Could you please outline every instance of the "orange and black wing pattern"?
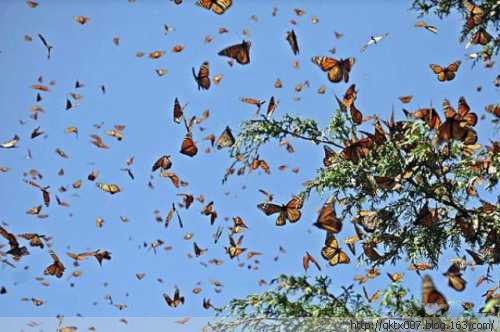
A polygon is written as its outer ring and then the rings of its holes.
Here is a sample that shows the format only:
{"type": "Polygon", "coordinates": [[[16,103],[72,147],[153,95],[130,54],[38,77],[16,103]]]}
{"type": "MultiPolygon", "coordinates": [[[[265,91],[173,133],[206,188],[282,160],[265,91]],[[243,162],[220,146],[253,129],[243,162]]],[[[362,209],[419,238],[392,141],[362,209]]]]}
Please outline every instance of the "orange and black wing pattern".
{"type": "Polygon", "coordinates": [[[199,69],[198,73],[197,75],[194,68],[192,68],[192,70],[193,76],[198,85],[198,90],[202,89],[207,90],[210,88],[211,83],[209,75],[209,63],[210,62],[207,61],[203,62],[199,69]]]}
{"type": "Polygon", "coordinates": [[[327,72],[327,76],[329,80],[333,83],[338,83],[343,80],[346,84],[349,80],[349,74],[352,68],[355,63],[355,58],[341,59],[339,60],[332,58],[324,56],[315,56],[311,58],[313,63],[320,67],[322,71],[327,72]]]}
{"type": "Polygon", "coordinates": [[[459,60],[454,62],[443,68],[442,66],[435,64],[431,64],[430,67],[435,74],[437,74],[437,79],[442,82],[449,81],[453,80],[454,79],[459,68],[461,64],[461,60],[460,62],[459,60]]]}
{"type": "Polygon", "coordinates": [[[198,6],[212,11],[216,14],[221,15],[225,13],[231,6],[232,4],[232,0],[197,0],[199,1],[195,4],[198,6]]]}
{"type": "Polygon", "coordinates": [[[245,39],[242,43],[230,46],[222,50],[217,55],[224,56],[231,58],[235,60],[240,64],[245,65],[250,63],[250,52],[251,42],[249,41],[245,41],[245,39]]]}

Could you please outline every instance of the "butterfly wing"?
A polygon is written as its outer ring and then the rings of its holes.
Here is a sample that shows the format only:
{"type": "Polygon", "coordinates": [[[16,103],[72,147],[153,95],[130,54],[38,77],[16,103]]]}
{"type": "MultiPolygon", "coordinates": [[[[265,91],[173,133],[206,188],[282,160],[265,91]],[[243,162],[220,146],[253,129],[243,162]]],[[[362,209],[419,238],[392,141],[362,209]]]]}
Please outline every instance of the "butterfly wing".
{"type": "Polygon", "coordinates": [[[180,153],[181,153],[190,157],[194,157],[197,154],[198,150],[193,140],[190,136],[191,135],[186,135],[183,140],[181,147],[180,153]]]}
{"type": "Polygon", "coordinates": [[[262,203],[256,206],[268,216],[278,213],[282,211],[282,207],[279,205],[278,205],[271,203],[262,203]]]}
{"type": "Polygon", "coordinates": [[[231,131],[230,127],[227,126],[217,140],[216,146],[218,150],[228,147],[230,147],[235,143],[235,139],[231,131]]]}
{"type": "Polygon", "coordinates": [[[342,228],[342,222],[337,218],[333,204],[333,202],[326,202],[321,209],[319,215],[315,224],[314,225],[319,228],[327,231],[333,233],[339,233],[342,228]]]}

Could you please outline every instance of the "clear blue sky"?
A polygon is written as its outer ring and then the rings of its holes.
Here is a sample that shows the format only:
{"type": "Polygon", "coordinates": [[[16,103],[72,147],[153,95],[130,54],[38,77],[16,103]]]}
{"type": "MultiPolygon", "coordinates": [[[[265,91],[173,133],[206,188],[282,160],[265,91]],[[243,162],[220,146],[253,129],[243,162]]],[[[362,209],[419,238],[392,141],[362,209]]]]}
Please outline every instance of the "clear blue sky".
{"type": "MultiPolygon", "coordinates": [[[[393,108],[402,117],[399,95],[414,95],[410,108],[441,105],[443,97],[455,104],[463,94],[474,111],[483,115],[485,105],[498,101],[498,92],[492,84],[497,72],[479,65],[472,69],[463,46],[458,43],[460,20],[456,14],[442,21],[430,16],[426,21],[439,27],[438,35],[414,27],[417,14],[409,10],[410,1],[237,1],[222,17],[195,6],[192,0],[177,6],[168,1],[44,1],[33,10],[22,1],[0,1],[0,65],[2,76],[0,82],[1,142],[17,134],[22,138],[17,149],[0,151],[0,165],[12,168],[10,172],[0,174],[0,218],[13,233],[34,232],[54,236],[54,248],[68,268],[63,279],[47,278],[51,287],[45,287],[35,280],[51,262],[47,252],[31,247],[32,256],[24,257],[16,269],[0,267],[0,286],[6,286],[8,294],[0,296],[0,316],[53,316],[57,314],[93,316],[209,316],[200,304],[205,296],[217,307],[236,297],[263,290],[256,282],[260,279],[269,280],[281,273],[302,274],[302,257],[306,249],[322,262],[323,272],[332,277],[336,285],[350,285],[354,274],[363,274],[367,270],[354,264],[329,269],[319,255],[325,234],[311,225],[324,198],[313,195],[304,207],[301,221],[278,229],[272,217],[266,217],[255,207],[264,197],[256,189],[272,190],[276,202],[285,201],[313,176],[323,157],[322,148],[293,141],[296,154],[271,146],[263,149],[261,156],[271,164],[272,175],[254,173],[244,177],[233,177],[223,186],[221,180],[230,162],[227,152],[203,153],[208,143],[200,139],[209,133],[219,134],[228,124],[236,134],[240,121],[252,117],[253,107],[240,102],[241,95],[267,100],[273,95],[281,101],[275,117],[287,112],[315,119],[324,125],[336,107],[334,94],[343,95],[347,84],[332,84],[309,59],[316,55],[329,55],[328,49],[336,47],[336,57],[357,57],[350,79],[358,86],[358,106],[364,113],[388,116],[393,108]],[[211,235],[224,218],[240,215],[250,228],[245,234],[244,247],[264,253],[258,271],[241,268],[224,254],[227,231],[215,247],[211,235]],[[179,192],[190,192],[214,201],[219,217],[214,227],[200,213],[201,205],[196,202],[188,211],[180,210],[185,227],[180,230],[175,220],[168,229],[155,222],[153,210],[158,209],[164,218],[179,192]],[[210,117],[203,125],[207,131],[194,130],[200,153],[192,159],[178,153],[185,128],[172,123],[173,98],[190,103],[186,110],[188,116],[210,110],[210,117]],[[43,210],[50,218],[41,220],[25,214],[26,209],[42,203],[40,192],[22,182],[22,174],[35,167],[44,177],[39,183],[50,185],[53,193],[63,184],[70,189],[59,196],[71,204],[71,208],[59,208],[55,202],[43,210]],[[154,175],[155,190],[147,188],[152,163],[162,154],[172,154],[173,170],[190,186],[177,191],[167,179],[154,175]],[[110,250],[113,258],[99,267],[93,259],[81,263],[82,277],[68,280],[74,268],[65,251],[110,250]],[[250,65],[229,67],[225,58],[216,55],[221,49],[247,38],[252,41],[250,65]],[[224,79],[208,91],[198,91],[190,70],[208,59],[212,76],[222,72],[224,79]],[[40,75],[57,83],[39,104],[46,110],[36,122],[28,118],[37,93],[30,89],[40,75]],[[460,58],[463,63],[455,80],[442,85],[428,67],[429,63],[448,64],[460,58]],[[118,183],[124,192],[110,196],[85,179],[92,169],[100,170],[98,181],[118,183]],[[161,293],[173,294],[175,284],[186,297],[186,304],[174,310],[166,305],[161,293]],[[201,258],[189,259],[186,254],[192,253],[192,242],[182,239],[186,232],[194,232],[194,240],[209,251],[201,258]],[[174,250],[154,253],[141,247],[143,243],[163,239],[174,250]],[[121,143],[103,134],[115,124],[126,124],[125,139],[121,143]],[[67,93],[76,92],[84,96],[79,107],[68,112],[64,109],[67,93]],[[286,31],[295,29],[301,52],[295,57],[285,39],[286,31]],[[388,37],[362,54],[360,49],[372,36],[389,32],[388,37]],[[101,150],[89,143],[91,133],[102,136],[111,149],[101,150]],[[54,47],[51,60],[47,60],[45,49],[36,36],[41,32],[54,47]],[[135,158],[133,182],[121,169],[132,154],[135,158]],[[295,85],[306,80],[312,85],[300,92],[301,101],[293,101],[295,85]],[[105,302],[105,294],[111,294],[115,302],[129,305],[121,312],[105,302]],[[47,301],[41,308],[19,300],[23,297],[34,297],[47,301]],[[300,174],[277,171],[279,164],[301,167],[300,174]],[[217,279],[224,283],[223,292],[216,294],[208,280],[217,279]],[[157,60],[147,58],[148,52],[164,49],[168,54],[157,60]],[[198,263],[222,257],[224,265],[204,267],[198,263]],[[30,132],[38,126],[49,135],[30,140],[30,132]],[[79,138],[63,133],[67,126],[78,126],[79,138]],[[82,26],[73,20],[75,15],[89,16],[91,21],[82,26]],[[177,55],[169,50],[178,43],[187,47],[177,55]],[[277,262],[273,261],[281,244],[287,251],[277,262]],[[61,147],[71,159],[62,159],[53,152],[61,147]],[[200,280],[203,291],[197,296],[190,292],[200,280]],[[94,227],[97,216],[106,220],[102,230],[94,227]],[[72,189],[70,184],[81,178],[83,182],[81,190],[72,189]],[[164,67],[169,73],[159,78],[154,69],[164,67]],[[277,90],[272,86],[279,77],[285,88],[277,90]],[[321,84],[328,86],[326,95],[316,94],[321,84]],[[74,91],[75,80],[83,82],[86,87],[74,91]],[[297,17],[292,9],[303,8],[305,16],[297,17]],[[203,42],[208,33],[215,38],[211,45],[203,42]],[[163,24],[176,28],[165,36],[163,24]],[[143,281],[136,280],[135,273],[147,273],[143,281]],[[334,30],[345,34],[341,40],[335,40],[334,30]],[[141,60],[134,55],[140,50],[147,54],[141,60]],[[217,34],[222,25],[230,31],[226,34],[217,34]],[[292,67],[293,60],[300,60],[300,70],[292,67]],[[111,39],[120,36],[120,46],[115,46],[111,39]],[[311,24],[311,16],[318,16],[319,24],[311,24]],[[250,29],[250,37],[243,37],[242,29],[250,29]],[[130,223],[122,223],[119,216],[128,216],[130,223]],[[33,36],[32,43],[23,40],[25,34],[33,36]],[[279,9],[276,17],[271,16],[273,5],[279,9]],[[92,124],[104,122],[102,129],[95,129],[92,124]],[[104,96],[100,91],[101,83],[108,89],[104,96]],[[56,175],[61,167],[66,171],[63,177],[56,175]],[[34,159],[24,158],[29,148],[34,159]],[[258,23],[249,18],[253,15],[258,16],[258,23]],[[292,27],[290,18],[299,23],[292,27]]],[[[447,288],[442,274],[448,265],[444,258],[441,270],[430,273],[456,311],[462,300],[478,298],[486,290],[473,287],[480,272],[467,271],[468,288],[461,294],[447,288]]],[[[405,283],[420,294],[420,282],[413,272],[405,271],[405,283]]],[[[368,284],[369,293],[388,284],[388,279],[384,276],[368,284]]],[[[401,261],[400,265],[386,268],[391,272],[406,270],[407,262],[401,261]]],[[[492,127],[480,120],[478,131],[482,134],[492,127]]]]}

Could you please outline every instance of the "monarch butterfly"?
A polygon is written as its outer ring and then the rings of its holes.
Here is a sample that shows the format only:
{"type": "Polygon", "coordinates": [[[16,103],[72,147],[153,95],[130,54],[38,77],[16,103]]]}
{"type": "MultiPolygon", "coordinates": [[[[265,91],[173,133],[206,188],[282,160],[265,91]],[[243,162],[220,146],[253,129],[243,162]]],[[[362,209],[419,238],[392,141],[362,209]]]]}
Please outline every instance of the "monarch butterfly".
{"type": "Polygon", "coordinates": [[[163,155],[156,161],[152,167],[152,172],[154,172],[159,169],[166,170],[170,169],[172,165],[172,163],[170,159],[170,155],[163,155]]]}
{"type": "Polygon", "coordinates": [[[205,60],[199,68],[198,75],[196,75],[195,70],[193,67],[192,70],[193,76],[196,81],[198,85],[198,90],[203,89],[208,90],[210,87],[209,66],[209,62],[205,60]]]}
{"type": "Polygon", "coordinates": [[[470,41],[470,44],[475,45],[479,44],[484,46],[485,45],[486,45],[491,41],[492,37],[484,28],[480,28],[472,37],[470,41]]]}
{"type": "Polygon", "coordinates": [[[347,106],[348,107],[351,107],[357,97],[356,85],[354,84],[352,84],[346,91],[343,97],[342,104],[343,106],[344,104],[345,108],[340,107],[342,111],[346,111],[347,106]]]}
{"type": "Polygon", "coordinates": [[[498,104],[490,104],[485,107],[486,112],[493,114],[495,117],[500,118],[500,105],[498,104]]]}
{"type": "Polygon", "coordinates": [[[372,303],[376,301],[380,298],[381,292],[380,290],[375,291],[372,295],[368,295],[368,293],[365,287],[363,285],[362,289],[363,288],[364,295],[366,299],[369,303],[372,303]]]}
{"type": "Polygon", "coordinates": [[[387,273],[387,275],[392,282],[398,282],[402,280],[403,274],[404,273],[398,273],[390,274],[392,273],[387,273]]]}
{"type": "Polygon", "coordinates": [[[197,242],[193,242],[193,249],[196,257],[198,257],[204,254],[207,250],[208,249],[203,249],[199,247],[196,243],[197,242]]]}
{"type": "Polygon", "coordinates": [[[19,244],[15,235],[9,232],[4,228],[0,225],[0,235],[6,239],[9,242],[10,250],[6,253],[12,255],[17,260],[19,260],[22,256],[29,255],[29,252],[26,247],[19,247],[19,244]]]}
{"type": "Polygon", "coordinates": [[[438,137],[443,141],[448,141],[454,139],[462,142],[467,145],[471,145],[477,143],[477,134],[474,129],[470,128],[476,125],[478,119],[476,114],[470,111],[470,109],[464,97],[460,97],[458,105],[458,112],[455,111],[446,98],[443,102],[443,109],[445,112],[446,120],[439,128],[438,137]]]}
{"type": "Polygon", "coordinates": [[[433,33],[437,33],[438,32],[438,28],[434,26],[430,25],[423,21],[418,21],[415,25],[415,27],[422,28],[424,28],[429,31],[433,33]]]}
{"type": "Polygon", "coordinates": [[[288,220],[292,223],[298,222],[301,217],[301,213],[300,209],[303,207],[303,202],[301,198],[295,195],[286,205],[279,205],[271,203],[262,203],[257,206],[260,210],[264,212],[267,216],[279,213],[279,214],[276,220],[276,226],[282,226],[286,224],[286,220],[288,220]]]}
{"type": "Polygon", "coordinates": [[[363,120],[363,115],[355,106],[353,102],[350,108],[350,112],[352,121],[355,125],[358,125],[362,124],[363,120]]]}
{"type": "Polygon", "coordinates": [[[30,241],[30,245],[33,247],[38,247],[42,249],[44,248],[44,244],[42,240],[47,238],[43,235],[41,235],[34,233],[24,233],[17,235],[20,237],[30,241]]]}
{"type": "Polygon", "coordinates": [[[268,118],[270,118],[276,109],[278,105],[279,104],[275,101],[274,96],[272,96],[269,102],[266,114],[268,118]]]}
{"type": "Polygon", "coordinates": [[[220,150],[227,147],[231,147],[235,142],[235,139],[233,135],[229,126],[226,126],[225,130],[223,131],[217,140],[216,146],[218,150],[220,150]]]}
{"type": "Polygon", "coordinates": [[[238,216],[237,217],[233,217],[233,220],[234,226],[230,228],[231,232],[234,233],[238,233],[242,231],[243,229],[247,229],[248,227],[244,222],[242,218],[238,216]]]}
{"type": "Polygon", "coordinates": [[[346,264],[350,263],[350,259],[345,252],[340,249],[338,242],[334,235],[331,233],[327,233],[325,241],[325,246],[321,250],[321,254],[324,259],[328,261],[329,265],[333,267],[339,264],[346,264]]]}
{"type": "Polygon", "coordinates": [[[253,98],[246,97],[242,97],[239,99],[243,102],[248,104],[257,106],[257,112],[259,112],[262,105],[266,103],[266,101],[264,100],[260,100],[253,98]]]}
{"type": "Polygon", "coordinates": [[[233,237],[229,236],[230,245],[229,247],[225,247],[225,249],[227,253],[230,257],[232,259],[235,257],[237,257],[247,249],[245,248],[241,248],[241,245],[243,240],[243,236],[242,234],[236,242],[233,237]]]}
{"type": "Polygon", "coordinates": [[[232,4],[232,0],[199,0],[196,4],[197,6],[210,10],[219,15],[223,14],[230,8],[232,4]]]}
{"type": "Polygon", "coordinates": [[[194,157],[197,153],[198,149],[190,134],[187,134],[184,138],[181,147],[180,153],[181,153],[190,157],[194,157]]]}
{"type": "Polygon", "coordinates": [[[296,55],[299,53],[299,48],[296,35],[293,29],[291,31],[287,32],[286,40],[287,40],[295,56],[296,55]]]}
{"type": "Polygon", "coordinates": [[[342,152],[344,159],[348,160],[356,164],[363,158],[368,157],[369,150],[372,145],[373,141],[368,136],[359,140],[354,140],[348,143],[345,147],[342,152]]]}
{"type": "Polygon", "coordinates": [[[446,81],[450,81],[454,79],[459,68],[461,64],[461,60],[458,60],[448,65],[448,66],[444,68],[436,64],[431,64],[429,65],[432,70],[437,76],[438,80],[442,82],[446,81]]]}
{"type": "Polygon", "coordinates": [[[211,225],[213,225],[218,215],[214,208],[214,202],[212,201],[202,208],[201,213],[202,214],[208,216],[210,216],[210,221],[211,225]]]}
{"type": "Polygon", "coordinates": [[[439,217],[438,213],[436,209],[432,210],[428,208],[428,202],[426,202],[423,207],[422,207],[418,213],[415,223],[418,225],[426,226],[427,227],[431,227],[437,222],[439,217]]]}
{"type": "Polygon", "coordinates": [[[270,174],[270,168],[266,161],[264,160],[262,160],[257,157],[257,158],[253,160],[250,166],[251,170],[256,170],[257,168],[261,168],[265,172],[268,174],[270,174]]]}
{"type": "Polygon", "coordinates": [[[468,11],[469,15],[466,20],[465,28],[466,32],[470,31],[471,30],[478,25],[483,21],[484,13],[483,9],[480,7],[476,6],[473,2],[467,0],[463,0],[463,5],[467,11],[468,11]]]}
{"type": "Polygon", "coordinates": [[[89,17],[81,16],[75,16],[74,19],[76,22],[82,25],[86,24],[90,19],[89,17]]]}
{"type": "Polygon", "coordinates": [[[329,80],[333,83],[337,83],[342,81],[343,79],[346,84],[349,80],[349,74],[353,65],[355,64],[355,58],[353,57],[338,60],[336,59],[324,56],[315,56],[311,58],[312,62],[319,66],[324,72],[328,72],[327,76],[329,80]]]}
{"type": "Polygon", "coordinates": [[[149,58],[153,59],[157,59],[161,57],[166,53],[165,51],[161,51],[157,50],[158,51],[154,51],[148,54],[149,58]]]}
{"type": "Polygon", "coordinates": [[[178,288],[176,288],[174,293],[173,300],[171,297],[164,293],[163,294],[164,299],[168,306],[173,307],[171,308],[175,308],[180,305],[185,303],[183,302],[185,301],[183,296],[180,296],[180,292],[178,288]]]}
{"type": "Polygon", "coordinates": [[[65,267],[58,257],[55,253],[55,252],[51,250],[50,249],[49,254],[53,260],[53,264],[52,264],[45,269],[44,274],[46,275],[50,275],[58,277],[56,278],[60,278],[62,277],[64,273],[65,267]]]}
{"type": "Polygon", "coordinates": [[[424,275],[422,282],[422,303],[424,307],[431,306],[438,306],[440,310],[444,312],[448,311],[449,307],[446,299],[442,293],[437,290],[430,276],[424,275]]]}
{"type": "Polygon", "coordinates": [[[319,228],[325,230],[330,233],[339,233],[342,228],[342,221],[338,219],[335,212],[334,201],[328,201],[324,204],[319,213],[316,223],[313,225],[319,228]]]}
{"type": "Polygon", "coordinates": [[[311,262],[316,266],[319,271],[321,271],[321,267],[318,262],[310,253],[306,251],[305,255],[303,257],[303,267],[306,273],[309,267],[309,263],[311,262]]]}
{"type": "Polygon", "coordinates": [[[243,40],[242,43],[230,46],[222,50],[217,55],[229,57],[236,60],[238,63],[244,65],[250,63],[250,55],[249,53],[251,45],[251,43],[252,42],[243,40]]]}
{"type": "Polygon", "coordinates": [[[324,153],[323,164],[326,168],[327,167],[331,166],[333,162],[332,163],[331,158],[335,157],[337,154],[333,149],[326,145],[324,145],[324,153]]]}
{"type": "Polygon", "coordinates": [[[466,281],[462,278],[462,274],[460,271],[460,267],[457,263],[453,263],[448,269],[446,273],[442,274],[448,278],[448,285],[455,290],[460,292],[464,290],[466,286],[466,281]]]}
{"type": "Polygon", "coordinates": [[[118,185],[113,184],[101,183],[96,183],[96,186],[100,189],[113,195],[121,191],[118,185]]]}
{"type": "Polygon", "coordinates": [[[428,126],[432,129],[433,129],[437,130],[441,125],[441,120],[437,112],[434,108],[421,108],[423,109],[419,109],[412,113],[408,112],[405,110],[403,110],[407,116],[412,116],[417,119],[419,119],[425,121],[428,126]]]}
{"type": "Polygon", "coordinates": [[[180,179],[175,173],[167,171],[162,171],[160,174],[161,177],[168,177],[172,182],[175,187],[178,188],[180,187],[180,179]]]}

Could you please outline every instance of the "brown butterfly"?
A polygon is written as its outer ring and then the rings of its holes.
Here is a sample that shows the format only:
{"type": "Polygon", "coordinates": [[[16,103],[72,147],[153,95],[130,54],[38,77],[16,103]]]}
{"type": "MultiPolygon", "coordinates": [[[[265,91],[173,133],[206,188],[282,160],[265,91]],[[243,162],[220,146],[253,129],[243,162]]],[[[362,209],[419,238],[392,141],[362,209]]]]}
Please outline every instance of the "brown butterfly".
{"type": "Polygon", "coordinates": [[[178,100],[178,98],[175,98],[173,112],[173,116],[174,122],[180,124],[183,118],[183,111],[186,106],[182,107],[181,106],[178,100]]]}
{"type": "Polygon", "coordinates": [[[480,28],[472,37],[469,43],[473,45],[486,45],[491,41],[492,37],[484,28],[480,28]]]}
{"type": "Polygon", "coordinates": [[[232,0],[198,0],[196,4],[197,6],[210,10],[219,15],[225,14],[226,10],[230,8],[232,4],[232,0]]]}
{"type": "Polygon", "coordinates": [[[227,253],[230,257],[232,259],[242,254],[245,250],[246,252],[246,248],[242,248],[241,245],[243,240],[243,236],[242,234],[236,242],[233,237],[229,236],[230,245],[229,247],[225,247],[225,249],[227,253]]]}
{"type": "Polygon", "coordinates": [[[10,250],[6,253],[14,257],[14,259],[19,260],[22,256],[29,255],[29,250],[25,247],[20,247],[16,237],[14,234],[10,233],[4,228],[0,225],[0,235],[6,239],[9,242],[10,250]]]}
{"type": "Polygon", "coordinates": [[[494,115],[496,118],[500,119],[500,105],[498,104],[490,104],[485,107],[486,112],[487,112],[494,115]]]}
{"type": "Polygon", "coordinates": [[[424,275],[422,282],[422,303],[424,307],[433,306],[438,306],[441,311],[444,312],[448,311],[449,307],[446,299],[442,293],[437,290],[430,276],[424,275]]]}
{"type": "Polygon", "coordinates": [[[334,201],[330,200],[324,204],[319,213],[316,223],[313,225],[328,232],[336,234],[340,232],[342,228],[342,221],[337,218],[335,210],[334,201]]]}
{"type": "Polygon", "coordinates": [[[429,65],[432,70],[437,76],[438,80],[442,82],[446,81],[450,81],[454,79],[459,68],[461,63],[462,62],[458,60],[444,68],[436,64],[431,64],[429,65]]]}
{"type": "Polygon", "coordinates": [[[466,281],[462,278],[462,274],[460,271],[460,267],[457,263],[453,263],[448,269],[446,273],[442,274],[448,278],[448,285],[455,290],[460,292],[464,290],[466,286],[466,281]]]}
{"type": "Polygon", "coordinates": [[[471,128],[476,125],[478,118],[476,113],[470,112],[470,108],[466,102],[464,97],[460,97],[458,105],[458,112],[452,107],[446,98],[443,102],[443,109],[445,112],[446,120],[439,128],[438,134],[440,141],[458,140],[467,145],[471,145],[476,143],[478,138],[475,130],[471,128]]]}
{"type": "Polygon", "coordinates": [[[264,212],[267,216],[279,213],[279,214],[276,220],[276,226],[282,226],[286,224],[286,219],[293,223],[297,222],[301,216],[301,211],[299,210],[303,207],[303,202],[301,198],[295,195],[288,203],[283,205],[279,205],[271,203],[262,203],[257,206],[260,210],[264,212]]]}
{"type": "Polygon", "coordinates": [[[193,76],[198,86],[198,90],[203,89],[208,90],[210,87],[209,66],[209,62],[205,60],[199,68],[198,75],[196,75],[194,67],[192,69],[193,76]]]}
{"type": "Polygon", "coordinates": [[[241,44],[238,44],[230,46],[222,50],[217,55],[224,56],[234,59],[240,64],[244,65],[250,63],[250,55],[249,53],[251,45],[251,43],[252,42],[243,40],[241,44]]]}
{"type": "Polygon", "coordinates": [[[401,96],[397,98],[402,102],[400,103],[406,104],[410,103],[412,100],[413,96],[409,95],[405,95],[407,96],[401,96]]]}
{"type": "Polygon", "coordinates": [[[463,5],[469,14],[466,20],[465,28],[466,32],[470,31],[478,25],[482,23],[484,16],[484,12],[482,8],[478,6],[477,6],[472,2],[467,0],[463,0],[463,5]]]}
{"type": "Polygon", "coordinates": [[[321,250],[321,254],[324,259],[328,262],[331,267],[335,266],[339,264],[346,264],[350,263],[350,259],[345,252],[340,249],[338,242],[334,235],[331,233],[327,233],[325,241],[325,246],[321,250]]]}
{"type": "Polygon", "coordinates": [[[360,160],[367,157],[373,142],[369,137],[366,137],[358,140],[354,139],[347,143],[344,148],[342,152],[342,156],[343,156],[345,160],[349,160],[355,164],[359,163],[360,160]]]}
{"type": "Polygon", "coordinates": [[[50,265],[45,269],[44,274],[47,275],[57,276],[55,277],[60,278],[64,275],[65,267],[58,257],[55,253],[55,252],[51,250],[50,249],[49,254],[53,260],[53,264],[50,265]]]}
{"type": "Polygon", "coordinates": [[[309,267],[309,263],[311,262],[316,266],[319,271],[321,271],[321,267],[318,262],[310,253],[306,251],[305,255],[303,257],[303,267],[306,273],[309,267]]]}
{"type": "Polygon", "coordinates": [[[163,294],[164,299],[168,306],[175,308],[181,305],[182,304],[184,304],[185,300],[183,296],[180,296],[180,292],[178,288],[175,288],[175,290],[173,298],[170,298],[170,296],[164,293],[163,294]]]}
{"type": "Polygon", "coordinates": [[[441,125],[441,120],[437,112],[434,108],[421,108],[411,113],[405,110],[402,111],[408,116],[411,116],[417,119],[419,119],[425,121],[428,126],[432,129],[433,129],[437,130],[441,125]]]}
{"type": "Polygon", "coordinates": [[[265,160],[259,159],[258,155],[252,162],[250,166],[251,170],[255,170],[259,168],[260,168],[265,172],[268,174],[270,174],[270,168],[268,164],[265,160]]]}
{"type": "Polygon", "coordinates": [[[196,242],[193,242],[193,249],[196,257],[198,257],[204,254],[207,250],[208,249],[203,249],[198,246],[196,242]]]}
{"type": "Polygon", "coordinates": [[[102,183],[96,183],[96,186],[100,189],[113,195],[120,192],[121,190],[119,186],[114,184],[102,183]]]}
{"type": "Polygon", "coordinates": [[[184,138],[181,147],[180,153],[181,153],[190,157],[194,157],[197,153],[198,149],[190,134],[188,132],[184,138]]]}
{"type": "Polygon", "coordinates": [[[299,53],[299,48],[296,35],[293,29],[291,31],[287,32],[286,40],[287,40],[295,56],[296,55],[299,53]]]}
{"type": "Polygon", "coordinates": [[[44,248],[44,243],[41,239],[46,240],[48,239],[43,235],[40,235],[36,233],[25,233],[17,235],[22,238],[30,241],[30,245],[33,247],[38,247],[42,249],[44,248]]]}
{"type": "Polygon", "coordinates": [[[170,155],[163,155],[156,161],[152,167],[152,172],[154,172],[159,169],[166,170],[170,169],[172,165],[172,163],[170,159],[170,155]]]}
{"type": "Polygon", "coordinates": [[[227,126],[218,138],[216,142],[216,146],[218,150],[220,150],[227,147],[231,147],[235,143],[235,139],[233,135],[229,126],[227,126]]]}
{"type": "Polygon", "coordinates": [[[341,59],[339,60],[332,58],[324,56],[315,56],[311,58],[312,62],[319,66],[324,72],[328,72],[327,76],[329,80],[333,83],[337,83],[342,81],[343,79],[346,84],[349,80],[349,74],[353,65],[355,64],[355,58],[341,59]]]}
{"type": "Polygon", "coordinates": [[[324,153],[323,164],[326,168],[327,167],[331,166],[333,162],[332,162],[331,158],[334,158],[337,154],[332,148],[326,145],[324,145],[324,153]]]}

